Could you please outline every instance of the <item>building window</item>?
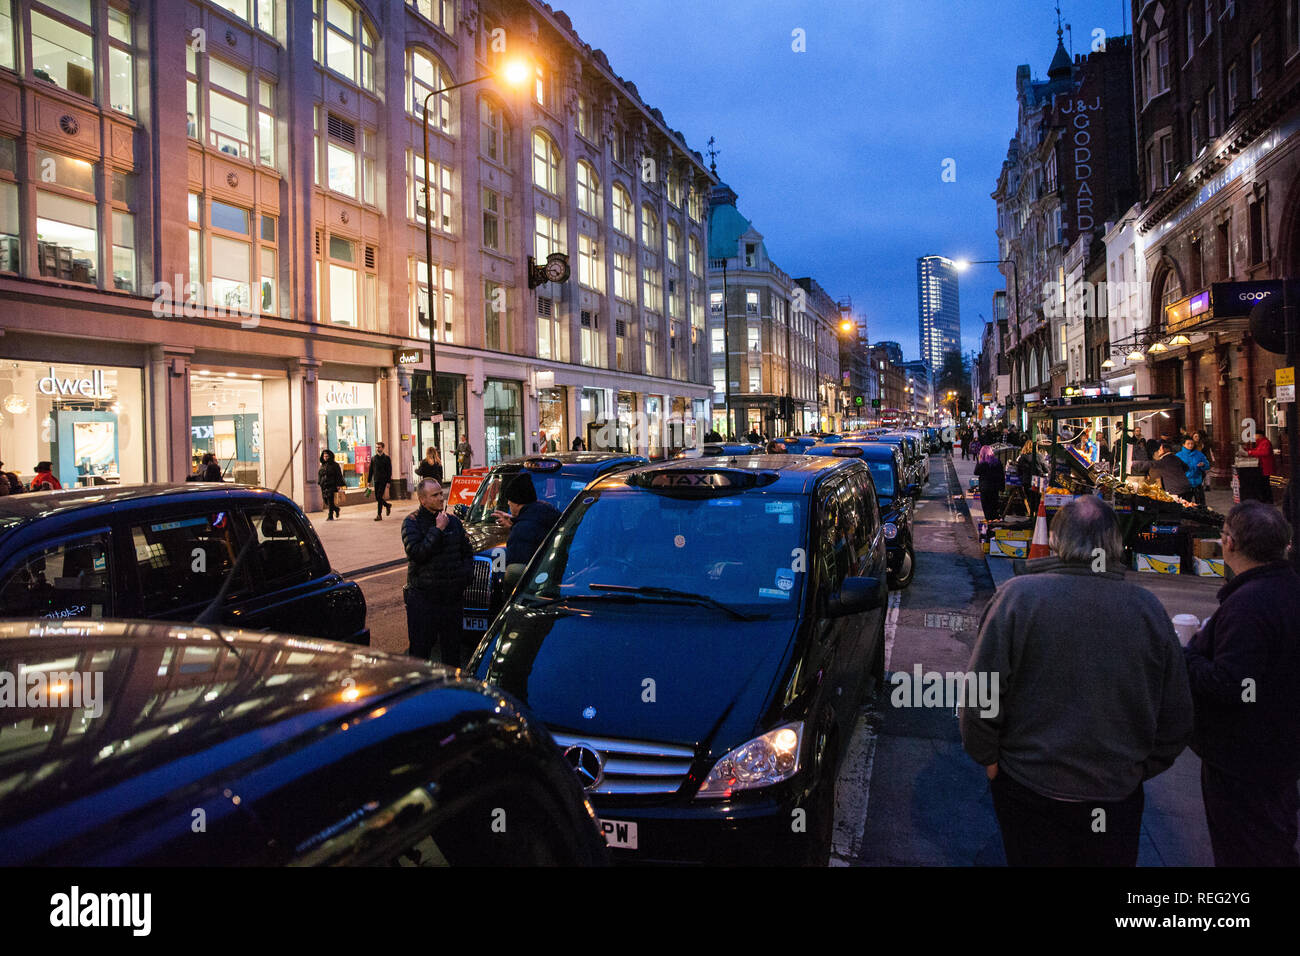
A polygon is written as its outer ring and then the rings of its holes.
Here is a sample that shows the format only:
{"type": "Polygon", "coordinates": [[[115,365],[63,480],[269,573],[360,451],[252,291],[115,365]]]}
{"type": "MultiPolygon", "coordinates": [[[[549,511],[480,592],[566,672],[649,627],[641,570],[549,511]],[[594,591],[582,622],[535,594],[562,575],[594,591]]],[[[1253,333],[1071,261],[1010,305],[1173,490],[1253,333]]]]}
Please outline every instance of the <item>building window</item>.
{"type": "Polygon", "coordinates": [[[534,258],[540,262],[544,262],[550,254],[564,252],[560,220],[537,213],[535,217],[535,247],[534,258]]]}
{"type": "Polygon", "coordinates": [[[634,225],[632,200],[629,193],[622,185],[615,183],[612,190],[613,198],[613,207],[612,224],[614,229],[622,235],[630,237],[634,236],[635,225],[634,225]]]}
{"type": "Polygon", "coordinates": [[[509,250],[510,212],[510,199],[493,190],[484,188],[482,196],[483,214],[483,243],[485,247],[498,252],[505,252],[509,250]]]}
{"type": "MultiPolygon", "coordinates": [[[[427,202],[433,207],[432,226],[435,230],[450,233],[454,232],[455,215],[454,210],[453,173],[449,167],[433,161],[432,174],[427,194],[427,202]]],[[[426,189],[424,160],[422,155],[408,151],[408,180],[411,184],[408,217],[422,223],[425,218],[426,189]]]]}
{"type": "Polygon", "coordinates": [[[480,153],[483,157],[508,166],[510,162],[510,130],[502,108],[490,99],[485,97],[479,99],[480,123],[480,153]]]}
{"type": "Polygon", "coordinates": [[[700,243],[697,237],[693,235],[688,239],[688,268],[690,273],[697,277],[702,277],[702,261],[700,255],[701,250],[700,243]]]}
{"type": "Polygon", "coordinates": [[[1211,86],[1207,92],[1206,99],[1207,121],[1207,137],[1212,140],[1218,136],[1220,131],[1219,122],[1219,112],[1216,86],[1211,86]]]}
{"type": "Polygon", "coordinates": [[[690,191],[688,201],[688,214],[691,220],[696,223],[702,223],[704,216],[704,195],[702,190],[693,186],[690,191]]]}
{"type": "Polygon", "coordinates": [[[327,144],[327,189],[356,199],[356,165],[357,159],[355,150],[337,142],[331,141],[327,144]]]}
{"type": "Polygon", "coordinates": [[[594,105],[593,101],[589,96],[579,93],[575,113],[575,131],[590,142],[595,140],[596,123],[594,105]]]}
{"type": "Polygon", "coordinates": [[[209,304],[222,309],[244,313],[252,313],[252,252],[250,210],[213,200],[210,205],[208,246],[209,256],[209,304]]]}
{"type": "Polygon", "coordinates": [[[33,76],[91,100],[95,99],[94,82],[95,69],[94,38],[91,29],[90,2],[44,6],[53,16],[39,11],[35,4],[31,12],[32,69],[33,76]]]}
{"type": "Polygon", "coordinates": [[[250,157],[249,98],[249,77],[246,71],[213,57],[208,57],[209,87],[209,144],[224,153],[246,159],[250,157]]]}
{"type": "Polygon", "coordinates": [[[134,115],[134,58],[130,51],[132,46],[132,25],[131,14],[110,6],[108,10],[109,42],[109,103],[113,109],[128,115],[134,115]]]}
{"type": "Polygon", "coordinates": [[[537,315],[537,358],[565,362],[569,361],[568,334],[568,324],[559,318],[555,301],[545,296],[538,296],[537,315]]]}
{"type": "Polygon", "coordinates": [[[1186,61],[1190,62],[1194,54],[1196,45],[1195,27],[1197,16],[1197,12],[1194,5],[1189,4],[1186,13],[1186,61]]]}
{"type": "Polygon", "coordinates": [[[642,308],[657,313],[662,312],[662,275],[661,271],[646,264],[643,268],[642,283],[642,308]]]}
{"type": "Polygon", "coordinates": [[[712,316],[723,316],[723,293],[719,292],[710,292],[710,312],[712,316]]]}
{"type": "Polygon", "coordinates": [[[275,85],[265,80],[259,80],[258,139],[259,163],[275,168],[276,164],[275,131],[276,126],[274,117],[275,103],[275,85]]]}
{"type": "Polygon", "coordinates": [[[430,300],[428,284],[428,264],[422,259],[411,258],[409,262],[409,270],[412,278],[411,321],[412,336],[428,341],[430,333],[430,315],[433,315],[434,341],[448,343],[464,342],[464,335],[455,331],[455,320],[454,271],[434,263],[432,269],[433,280],[437,286],[430,300]]]}
{"type": "Polygon", "coordinates": [[[647,251],[658,252],[661,246],[660,239],[659,221],[656,213],[650,205],[644,204],[641,210],[641,244],[647,251]]]}
{"type": "Polygon", "coordinates": [[[40,275],[75,282],[97,284],[98,242],[98,223],[97,208],[94,203],[78,201],[70,197],[38,189],[36,196],[38,266],[40,275]]]}
{"type": "Polygon", "coordinates": [[[436,92],[452,84],[443,65],[433,57],[421,50],[413,49],[410,53],[408,71],[410,114],[422,119],[426,100],[432,95],[429,105],[429,123],[431,128],[450,133],[452,123],[451,94],[436,92]]]}
{"type": "Polygon", "coordinates": [[[668,302],[668,313],[671,318],[679,318],[683,317],[683,302],[681,284],[681,279],[670,278],[667,280],[668,302]]]}
{"type": "Polygon", "coordinates": [[[600,181],[594,168],[588,162],[580,160],[577,164],[576,174],[578,201],[578,207],[580,211],[598,219],[603,215],[601,196],[600,181]]]}
{"type": "Polygon", "coordinates": [[[677,265],[680,255],[680,229],[674,222],[668,222],[666,232],[666,257],[669,262],[677,265]]]}
{"type": "Polygon", "coordinates": [[[660,366],[658,353],[659,349],[659,332],[656,318],[647,317],[644,327],[644,374],[651,376],[660,375],[660,366]]]}
{"type": "Polygon", "coordinates": [[[1251,63],[1251,94],[1252,100],[1259,98],[1262,92],[1263,72],[1262,42],[1261,37],[1257,35],[1252,42],[1250,51],[1251,63]]]}
{"type": "Polygon", "coordinates": [[[1230,231],[1230,220],[1225,220],[1218,224],[1216,240],[1218,267],[1218,273],[1220,280],[1226,280],[1232,277],[1232,265],[1230,231]]]}
{"type": "Polygon", "coordinates": [[[484,280],[484,311],[485,345],[487,349],[499,351],[509,351],[510,347],[507,296],[505,287],[500,283],[484,280]]]}
{"type": "Polygon", "coordinates": [[[278,272],[276,243],[277,219],[269,215],[261,215],[261,237],[262,242],[259,251],[261,294],[261,311],[272,315],[278,312],[277,283],[278,272]]]}
{"type": "Polygon", "coordinates": [[[1264,258],[1264,234],[1263,203],[1260,199],[1248,204],[1248,218],[1249,260],[1252,265],[1262,262],[1264,258]]]}
{"type": "Polygon", "coordinates": [[[580,316],[581,350],[581,363],[588,366],[602,368],[606,367],[608,357],[603,334],[600,328],[600,318],[598,313],[582,309],[580,316]]]}
{"type": "MultiPolygon", "coordinates": [[[[374,91],[374,65],[375,35],[364,23],[362,15],[344,0],[324,0],[323,52],[320,43],[321,30],[315,18],[312,29],[316,35],[315,58],[330,70],[370,91],[374,91]]],[[[314,6],[319,16],[321,0],[315,0],[314,6]]]]}
{"type": "Polygon", "coordinates": [[[1194,157],[1198,155],[1203,138],[1201,105],[1197,104],[1192,107],[1189,124],[1190,136],[1190,155],[1194,157]]]}
{"type": "Polygon", "coordinates": [[[535,67],[534,90],[534,97],[537,104],[545,108],[550,108],[553,104],[550,86],[550,74],[542,63],[537,63],[535,67]]]}
{"type": "Polygon", "coordinates": [[[1228,68],[1227,75],[1227,116],[1230,118],[1235,114],[1239,106],[1238,71],[1237,65],[1234,63],[1228,68]]]}
{"type": "Polygon", "coordinates": [[[1214,0],[1204,0],[1204,28],[1203,37],[1208,38],[1213,30],[1214,20],[1214,0]]]}
{"type": "Polygon", "coordinates": [[[683,193],[682,178],[680,172],[674,168],[669,168],[666,178],[666,195],[669,202],[672,206],[680,209],[682,205],[683,193]]]}
{"type": "Polygon", "coordinates": [[[759,293],[756,291],[746,291],[746,315],[757,316],[759,313],[759,293]]]}
{"type": "Polygon", "coordinates": [[[536,186],[550,193],[558,196],[561,192],[560,154],[557,144],[545,133],[537,129],[533,135],[533,181],[536,186]]]}
{"type": "Polygon", "coordinates": [[[604,270],[598,248],[598,243],[594,237],[579,233],[578,240],[579,262],[579,280],[580,284],[602,294],[604,290],[604,270]]]}
{"type": "Polygon", "coordinates": [[[360,292],[357,267],[356,241],[331,235],[328,242],[329,310],[329,322],[358,328],[359,322],[358,304],[360,292]]]}
{"type": "Polygon", "coordinates": [[[12,0],[0,0],[0,66],[13,70],[17,63],[15,51],[14,26],[12,11],[12,0]]]}
{"type": "Polygon", "coordinates": [[[751,366],[748,370],[748,391],[751,393],[758,393],[762,391],[761,378],[761,366],[751,366]]]}
{"type": "Polygon", "coordinates": [[[454,34],[455,20],[455,7],[454,0],[407,0],[408,5],[450,35],[454,34]]]}
{"type": "Polygon", "coordinates": [[[1166,135],[1160,138],[1162,186],[1168,186],[1176,177],[1174,162],[1171,135],[1166,135]]]}
{"type": "Polygon", "coordinates": [[[1169,91],[1171,82],[1170,59],[1170,40],[1167,35],[1158,39],[1156,43],[1157,69],[1158,88],[1157,93],[1169,91]]]}
{"type": "Polygon", "coordinates": [[[135,218],[133,214],[114,210],[111,215],[112,237],[112,272],[115,289],[135,293],[137,283],[135,225],[135,218]]]}
{"type": "MultiPolygon", "coordinates": [[[[1285,41],[1286,58],[1288,59],[1300,49],[1300,0],[1287,0],[1286,10],[1285,41]]],[[[0,52],[0,61],[4,53],[0,52]]]]}
{"type": "Polygon", "coordinates": [[[610,146],[611,158],[618,164],[626,168],[626,157],[624,149],[624,136],[623,127],[615,125],[613,129],[613,135],[610,140],[610,146]]]}
{"type": "Polygon", "coordinates": [[[631,256],[621,253],[616,253],[614,257],[614,294],[616,298],[631,302],[635,302],[635,291],[633,283],[634,268],[631,256]]]}

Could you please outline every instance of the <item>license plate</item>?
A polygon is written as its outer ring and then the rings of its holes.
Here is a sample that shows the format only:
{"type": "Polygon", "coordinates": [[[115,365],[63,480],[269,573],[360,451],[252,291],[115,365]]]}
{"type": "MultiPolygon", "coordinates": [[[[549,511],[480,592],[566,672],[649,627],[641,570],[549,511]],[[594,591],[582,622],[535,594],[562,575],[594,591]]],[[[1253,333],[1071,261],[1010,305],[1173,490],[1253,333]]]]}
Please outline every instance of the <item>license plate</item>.
{"type": "Polygon", "coordinates": [[[488,619],[481,617],[477,617],[463,616],[463,630],[485,631],[488,626],[488,619]]]}
{"type": "Polygon", "coordinates": [[[634,849],[638,848],[636,823],[610,820],[601,820],[600,825],[608,847],[634,849]]]}

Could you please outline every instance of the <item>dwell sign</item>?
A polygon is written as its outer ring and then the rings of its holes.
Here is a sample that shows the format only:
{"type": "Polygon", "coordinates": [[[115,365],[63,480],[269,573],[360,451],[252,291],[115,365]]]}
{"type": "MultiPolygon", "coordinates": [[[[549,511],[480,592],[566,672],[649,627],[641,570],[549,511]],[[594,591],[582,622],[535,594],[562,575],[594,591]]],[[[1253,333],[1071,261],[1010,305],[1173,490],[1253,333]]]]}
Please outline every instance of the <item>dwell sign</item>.
{"type": "Polygon", "coordinates": [[[88,377],[79,378],[73,377],[60,377],[55,367],[50,367],[50,374],[38,380],[37,389],[41,394],[49,396],[80,396],[90,398],[108,398],[112,397],[105,383],[105,373],[103,369],[93,369],[88,377]]]}

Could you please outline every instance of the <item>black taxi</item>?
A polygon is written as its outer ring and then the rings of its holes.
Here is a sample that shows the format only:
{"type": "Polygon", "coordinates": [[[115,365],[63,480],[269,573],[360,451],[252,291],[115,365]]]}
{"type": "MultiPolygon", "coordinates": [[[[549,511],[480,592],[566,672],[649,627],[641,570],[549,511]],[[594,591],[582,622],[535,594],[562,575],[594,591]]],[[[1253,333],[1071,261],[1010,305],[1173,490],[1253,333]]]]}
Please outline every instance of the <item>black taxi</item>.
{"type": "Polygon", "coordinates": [[[870,469],[877,491],[888,555],[890,588],[900,589],[908,587],[913,581],[915,570],[915,555],[913,525],[915,496],[921,491],[919,485],[909,482],[901,448],[896,444],[868,441],[864,442],[842,442],[829,445],[816,445],[809,448],[806,454],[861,459],[870,469]]]}
{"type": "Polygon", "coordinates": [[[588,791],[616,860],[719,862],[824,862],[829,854],[837,770],[865,694],[882,678],[887,559],[875,485],[865,463],[846,458],[756,455],[666,462],[615,475],[592,484],[576,498],[490,628],[469,665],[475,676],[519,698],[549,729],[588,791]]]}
{"type": "Polygon", "coordinates": [[[465,592],[463,629],[466,643],[476,643],[499,608],[500,583],[505,569],[504,558],[509,529],[498,526],[493,512],[507,510],[506,488],[512,478],[522,471],[530,476],[539,501],[545,501],[562,512],[578,492],[599,477],[648,463],[645,457],[626,453],[593,451],[537,455],[501,463],[492,468],[484,478],[471,505],[458,511],[475,554],[474,572],[465,592]]]}

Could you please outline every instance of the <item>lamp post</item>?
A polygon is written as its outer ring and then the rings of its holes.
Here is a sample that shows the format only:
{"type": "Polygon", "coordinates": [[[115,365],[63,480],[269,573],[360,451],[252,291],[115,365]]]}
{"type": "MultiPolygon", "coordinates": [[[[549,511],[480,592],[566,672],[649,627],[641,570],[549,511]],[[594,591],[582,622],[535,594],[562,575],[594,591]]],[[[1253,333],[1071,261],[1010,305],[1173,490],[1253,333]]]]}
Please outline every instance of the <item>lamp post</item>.
{"type": "MultiPolygon", "coordinates": [[[[430,372],[430,422],[435,450],[441,455],[441,446],[437,419],[441,412],[437,389],[436,344],[434,313],[434,293],[435,285],[433,275],[430,187],[429,126],[429,108],[431,99],[453,90],[498,77],[498,73],[490,72],[471,79],[439,88],[428,93],[423,100],[422,118],[424,182],[423,186],[425,233],[427,304],[427,316],[429,328],[430,372]]],[[[512,86],[521,85],[527,77],[527,64],[516,59],[507,64],[502,72],[504,79],[512,86]]]]}

